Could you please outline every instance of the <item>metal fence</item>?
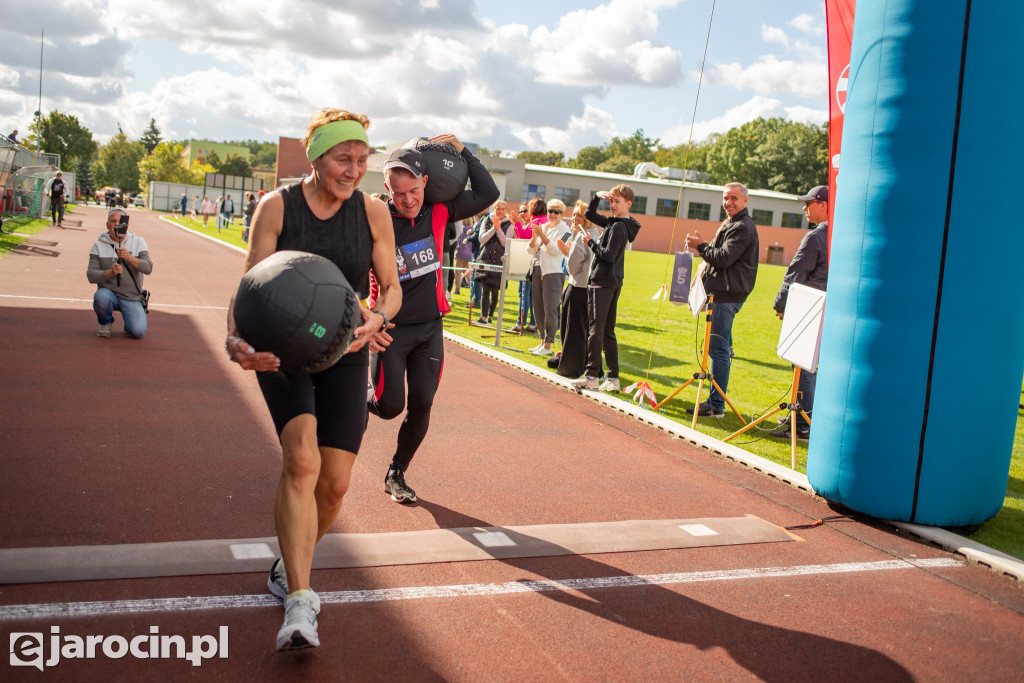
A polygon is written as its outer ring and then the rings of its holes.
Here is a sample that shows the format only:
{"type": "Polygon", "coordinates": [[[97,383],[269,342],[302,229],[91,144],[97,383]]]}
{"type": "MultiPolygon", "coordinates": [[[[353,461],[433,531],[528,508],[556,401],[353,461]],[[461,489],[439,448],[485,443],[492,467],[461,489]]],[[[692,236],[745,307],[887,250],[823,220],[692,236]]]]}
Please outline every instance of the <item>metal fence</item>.
{"type": "MultiPolygon", "coordinates": [[[[262,180],[250,178],[238,178],[238,188],[233,187],[233,182],[224,187],[223,180],[224,176],[220,176],[220,185],[209,184],[204,186],[154,181],[150,183],[146,206],[154,210],[180,213],[180,201],[183,193],[186,197],[187,212],[192,212],[194,202],[197,210],[204,196],[209,196],[211,203],[219,196],[232,194],[233,216],[241,216],[245,205],[245,198],[251,192],[256,195],[262,187],[262,180]]],[[[228,175],[229,180],[236,178],[228,175]]]]}
{"type": "MultiPolygon", "coordinates": [[[[48,188],[59,168],[60,155],[33,151],[26,148],[4,136],[0,136],[0,213],[13,217],[42,218],[49,208],[48,188]]],[[[70,189],[75,187],[75,174],[63,174],[65,182],[70,189]]]]}

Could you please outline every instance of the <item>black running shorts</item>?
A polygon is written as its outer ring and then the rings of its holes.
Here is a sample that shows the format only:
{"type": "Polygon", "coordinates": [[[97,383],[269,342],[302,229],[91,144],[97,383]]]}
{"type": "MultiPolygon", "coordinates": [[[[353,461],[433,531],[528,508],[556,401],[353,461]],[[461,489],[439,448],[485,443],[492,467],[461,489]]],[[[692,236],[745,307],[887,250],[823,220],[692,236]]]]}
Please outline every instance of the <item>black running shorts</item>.
{"type": "Polygon", "coordinates": [[[299,415],[310,414],[316,418],[318,445],[358,453],[367,420],[367,391],[368,365],[348,365],[339,363],[324,371],[312,374],[296,372],[257,372],[257,379],[279,436],[290,421],[299,415]]]}

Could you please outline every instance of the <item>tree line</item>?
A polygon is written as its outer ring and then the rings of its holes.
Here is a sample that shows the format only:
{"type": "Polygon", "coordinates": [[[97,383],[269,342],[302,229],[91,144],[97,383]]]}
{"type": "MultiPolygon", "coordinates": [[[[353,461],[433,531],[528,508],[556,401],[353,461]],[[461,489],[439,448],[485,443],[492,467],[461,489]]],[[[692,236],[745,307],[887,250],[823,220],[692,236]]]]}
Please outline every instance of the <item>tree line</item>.
{"type": "MultiPolygon", "coordinates": [[[[778,118],[759,118],[696,143],[665,146],[638,129],[629,137],[615,137],[604,145],[581,148],[574,158],[566,159],[564,153],[527,151],[518,154],[526,163],[629,175],[639,163],[653,162],[662,167],[680,168],[708,174],[707,183],[720,185],[737,180],[752,189],[764,189],[797,194],[827,183],[828,153],[828,127],[778,118]]],[[[187,168],[180,162],[185,142],[164,140],[154,118],[138,140],[130,140],[121,129],[104,145],[99,145],[74,115],[56,111],[32,124],[25,145],[32,147],[38,135],[42,150],[62,154],[62,167],[75,169],[79,187],[111,185],[135,194],[155,181],[202,185],[205,173],[212,172],[251,178],[253,168],[272,168],[276,160],[277,143],[250,140],[230,142],[250,148],[252,161],[231,153],[223,160],[214,152],[187,168]]],[[[484,155],[492,152],[482,147],[484,155]]]]}
{"type": "Polygon", "coordinates": [[[229,154],[222,160],[216,152],[207,153],[202,163],[194,161],[189,168],[181,163],[186,141],[165,141],[154,117],[138,140],[130,140],[119,126],[118,133],[103,145],[98,144],[89,130],[72,114],[55,111],[30,125],[29,134],[23,141],[27,147],[34,147],[38,139],[41,151],[60,154],[62,168],[75,170],[77,183],[80,188],[114,186],[128,193],[137,193],[148,188],[149,182],[156,181],[203,185],[205,174],[211,172],[252,178],[253,168],[272,167],[276,161],[277,143],[250,140],[228,142],[250,148],[252,162],[239,155],[229,154]]]}
{"type": "Polygon", "coordinates": [[[719,185],[735,181],[741,182],[749,188],[801,194],[814,186],[827,184],[828,154],[828,126],[795,122],[780,118],[759,118],[720,134],[713,134],[701,142],[665,147],[659,140],[648,138],[640,128],[628,137],[616,137],[604,145],[583,147],[572,160],[557,152],[523,152],[517,155],[528,163],[630,175],[639,163],[653,162],[662,167],[685,169],[708,174],[707,183],[719,185]]]}

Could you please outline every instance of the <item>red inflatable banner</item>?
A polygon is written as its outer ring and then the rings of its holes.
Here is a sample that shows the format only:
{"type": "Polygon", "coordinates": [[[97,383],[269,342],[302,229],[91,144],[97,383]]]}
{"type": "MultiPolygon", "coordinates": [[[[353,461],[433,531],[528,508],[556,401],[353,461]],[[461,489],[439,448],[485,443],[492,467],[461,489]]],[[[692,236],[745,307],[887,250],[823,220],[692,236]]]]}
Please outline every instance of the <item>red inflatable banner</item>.
{"type": "Polygon", "coordinates": [[[839,168],[843,121],[846,99],[855,8],[856,0],[826,0],[826,14],[829,86],[829,171],[828,175],[829,195],[829,249],[831,243],[837,179],[839,168]]]}

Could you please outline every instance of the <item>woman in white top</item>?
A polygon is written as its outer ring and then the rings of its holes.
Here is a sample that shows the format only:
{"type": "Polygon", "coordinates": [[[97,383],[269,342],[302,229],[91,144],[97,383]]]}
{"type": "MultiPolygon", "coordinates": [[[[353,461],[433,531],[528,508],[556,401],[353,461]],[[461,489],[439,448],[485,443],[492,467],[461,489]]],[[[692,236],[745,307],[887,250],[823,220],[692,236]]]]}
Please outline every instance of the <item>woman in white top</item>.
{"type": "Polygon", "coordinates": [[[559,306],[566,274],[562,271],[563,255],[557,244],[558,240],[567,241],[571,233],[570,227],[561,220],[565,210],[565,204],[556,198],[547,204],[548,220],[546,224],[535,224],[529,248],[530,253],[536,255],[539,261],[541,274],[541,287],[539,292],[534,287],[533,295],[536,308],[545,312],[539,323],[543,322],[543,328],[538,330],[541,336],[541,343],[531,351],[534,355],[548,356],[552,354],[551,346],[558,331],[559,319],[559,306]]]}

